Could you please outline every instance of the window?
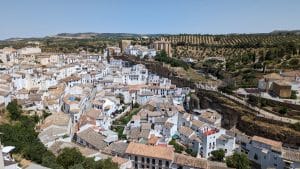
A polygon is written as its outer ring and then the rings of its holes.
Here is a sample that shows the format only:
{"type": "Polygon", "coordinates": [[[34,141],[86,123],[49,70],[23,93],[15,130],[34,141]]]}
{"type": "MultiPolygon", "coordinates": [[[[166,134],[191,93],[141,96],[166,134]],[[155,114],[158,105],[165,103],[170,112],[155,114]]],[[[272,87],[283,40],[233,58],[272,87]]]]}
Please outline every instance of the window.
{"type": "Polygon", "coordinates": [[[152,159],[152,164],[155,164],[155,159],[152,159]]]}
{"type": "Polygon", "coordinates": [[[145,168],[144,165],[141,165],[141,168],[145,168]]]}
{"type": "Polygon", "coordinates": [[[169,161],[166,161],[165,165],[167,166],[165,167],[169,167],[169,161]]]}
{"type": "Polygon", "coordinates": [[[135,161],[138,161],[138,157],[136,155],[135,157],[135,161]]]}
{"type": "Polygon", "coordinates": [[[150,163],[150,159],[148,157],[146,161],[148,162],[146,163],[150,163]]]}
{"type": "Polygon", "coordinates": [[[135,168],[137,169],[138,167],[137,163],[136,165],[135,163],[135,168]]]}
{"type": "Polygon", "coordinates": [[[144,164],[145,160],[144,157],[142,157],[142,161],[144,164]]]}
{"type": "Polygon", "coordinates": [[[258,160],[258,155],[256,153],[254,156],[255,161],[256,160],[258,160]]]}
{"type": "Polygon", "coordinates": [[[162,165],[162,160],[159,160],[159,165],[162,165]]]}

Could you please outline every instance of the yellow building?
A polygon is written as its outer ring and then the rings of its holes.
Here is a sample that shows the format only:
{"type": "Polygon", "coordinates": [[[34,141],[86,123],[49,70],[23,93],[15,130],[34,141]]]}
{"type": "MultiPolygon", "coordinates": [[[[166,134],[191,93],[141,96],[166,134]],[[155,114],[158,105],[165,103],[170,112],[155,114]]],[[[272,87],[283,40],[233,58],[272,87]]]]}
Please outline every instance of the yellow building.
{"type": "Polygon", "coordinates": [[[126,48],[130,45],[131,45],[131,40],[121,40],[119,44],[119,46],[121,50],[121,52],[124,52],[126,48]]]}
{"type": "Polygon", "coordinates": [[[160,51],[165,50],[169,57],[172,57],[172,51],[171,42],[166,41],[162,40],[163,41],[157,41],[153,42],[153,48],[158,51],[160,51]]]}

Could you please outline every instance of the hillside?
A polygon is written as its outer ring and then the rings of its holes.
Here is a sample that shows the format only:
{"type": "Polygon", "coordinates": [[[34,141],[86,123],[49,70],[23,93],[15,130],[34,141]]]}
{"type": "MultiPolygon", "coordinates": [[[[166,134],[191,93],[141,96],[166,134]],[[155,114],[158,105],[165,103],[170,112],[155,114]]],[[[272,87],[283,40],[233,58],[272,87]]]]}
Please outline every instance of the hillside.
{"type": "Polygon", "coordinates": [[[173,56],[179,58],[192,58],[200,63],[195,66],[200,68],[205,58],[214,57],[224,57],[226,60],[226,66],[229,71],[234,71],[233,67],[246,66],[262,68],[266,62],[269,68],[297,68],[299,60],[300,38],[297,31],[275,31],[271,33],[259,34],[238,34],[216,35],[182,34],[175,35],[157,34],[147,34],[143,35],[126,33],[64,33],[51,37],[23,39],[15,39],[8,41],[0,41],[0,48],[11,46],[18,49],[33,44],[28,44],[28,41],[37,41],[44,52],[57,52],[72,53],[84,50],[94,53],[102,52],[106,46],[117,45],[121,39],[131,39],[133,44],[150,45],[153,41],[163,39],[172,43],[173,52],[173,56]]]}
{"type": "Polygon", "coordinates": [[[299,46],[300,42],[300,35],[296,35],[266,34],[242,34],[238,35],[234,34],[228,35],[187,35],[183,34],[181,35],[177,35],[165,36],[161,38],[171,42],[174,50],[174,55],[178,57],[189,57],[200,60],[206,57],[213,57],[218,56],[231,57],[243,55],[249,52],[257,54],[268,51],[268,49],[276,48],[281,46],[285,44],[295,44],[299,46]]]}

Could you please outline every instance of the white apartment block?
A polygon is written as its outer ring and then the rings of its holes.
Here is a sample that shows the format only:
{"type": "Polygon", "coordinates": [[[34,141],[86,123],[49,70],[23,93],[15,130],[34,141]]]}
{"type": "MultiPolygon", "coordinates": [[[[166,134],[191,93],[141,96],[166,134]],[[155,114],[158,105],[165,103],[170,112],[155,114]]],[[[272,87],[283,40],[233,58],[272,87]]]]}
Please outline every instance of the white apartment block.
{"type": "Polygon", "coordinates": [[[241,151],[247,154],[248,158],[252,161],[257,164],[263,169],[273,168],[280,169],[296,169],[300,168],[300,154],[299,150],[294,150],[285,148],[282,146],[282,142],[276,141],[261,137],[257,136],[253,136],[250,141],[250,142],[245,143],[244,141],[241,146],[241,151]]]}

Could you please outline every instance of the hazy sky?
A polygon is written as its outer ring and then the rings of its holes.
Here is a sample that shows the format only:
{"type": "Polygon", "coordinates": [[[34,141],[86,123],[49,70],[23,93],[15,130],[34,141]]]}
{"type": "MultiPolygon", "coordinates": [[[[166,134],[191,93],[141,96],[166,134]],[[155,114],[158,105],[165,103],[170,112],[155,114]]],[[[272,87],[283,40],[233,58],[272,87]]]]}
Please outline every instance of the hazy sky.
{"type": "Polygon", "coordinates": [[[136,33],[197,33],[208,34],[269,32],[273,30],[283,29],[285,30],[300,29],[300,0],[0,0],[0,39],[15,37],[26,37],[52,35],[65,32],[97,32],[101,33],[106,32],[113,33],[117,32],[136,33]]]}

